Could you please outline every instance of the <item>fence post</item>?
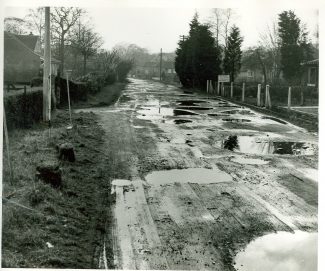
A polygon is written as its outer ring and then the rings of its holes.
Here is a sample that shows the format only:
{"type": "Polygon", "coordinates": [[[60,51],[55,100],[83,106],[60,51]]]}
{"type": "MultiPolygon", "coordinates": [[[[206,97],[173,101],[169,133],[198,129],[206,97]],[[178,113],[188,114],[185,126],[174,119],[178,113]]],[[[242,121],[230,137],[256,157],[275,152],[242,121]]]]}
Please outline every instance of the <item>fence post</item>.
{"type": "Polygon", "coordinates": [[[271,102],[270,91],[270,87],[268,84],[268,103],[270,110],[272,106],[271,102]]]}
{"type": "Polygon", "coordinates": [[[14,182],[14,176],[11,161],[10,148],[8,132],[7,125],[5,109],[5,107],[3,107],[3,124],[5,139],[6,148],[7,152],[7,157],[9,169],[10,179],[11,184],[15,183],[14,182]]]}
{"type": "Polygon", "coordinates": [[[265,108],[267,108],[268,104],[268,92],[267,94],[268,90],[268,85],[266,85],[265,88],[265,108]]]}
{"type": "Polygon", "coordinates": [[[23,103],[23,126],[26,127],[27,119],[26,121],[27,115],[27,94],[26,87],[24,84],[24,88],[23,103]]]}
{"type": "Polygon", "coordinates": [[[210,92],[213,93],[213,87],[212,80],[209,80],[210,84],[209,83],[210,92]]]}
{"type": "Polygon", "coordinates": [[[233,82],[231,82],[230,94],[230,98],[233,98],[233,82]]]}
{"type": "Polygon", "coordinates": [[[208,95],[209,92],[209,80],[207,80],[207,84],[206,91],[208,95]]]}
{"type": "Polygon", "coordinates": [[[225,97],[223,96],[225,96],[224,89],[224,84],[222,81],[221,86],[221,96],[225,97]]]}
{"type": "Polygon", "coordinates": [[[290,111],[291,107],[291,85],[288,89],[288,108],[290,111]]]}
{"type": "Polygon", "coordinates": [[[243,82],[242,89],[242,102],[246,101],[245,100],[245,82],[243,82]]]}
{"type": "Polygon", "coordinates": [[[257,99],[257,106],[261,106],[261,84],[258,84],[257,99]]]}
{"type": "Polygon", "coordinates": [[[218,80],[217,83],[217,95],[220,96],[220,84],[218,80]]]}
{"type": "Polygon", "coordinates": [[[301,106],[304,105],[304,95],[303,88],[301,88],[301,106]]]}

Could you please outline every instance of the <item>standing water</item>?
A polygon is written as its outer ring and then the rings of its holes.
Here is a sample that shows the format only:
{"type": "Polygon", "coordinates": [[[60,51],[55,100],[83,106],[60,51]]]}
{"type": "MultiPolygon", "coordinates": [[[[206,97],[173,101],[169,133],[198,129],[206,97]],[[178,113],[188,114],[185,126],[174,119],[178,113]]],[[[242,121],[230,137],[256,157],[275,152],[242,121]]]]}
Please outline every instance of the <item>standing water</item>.
{"type": "Polygon", "coordinates": [[[235,269],[241,271],[290,271],[317,271],[317,239],[318,233],[311,233],[300,231],[295,231],[295,233],[281,232],[270,234],[260,237],[248,244],[244,251],[239,252],[236,256],[235,261],[235,269]]]}

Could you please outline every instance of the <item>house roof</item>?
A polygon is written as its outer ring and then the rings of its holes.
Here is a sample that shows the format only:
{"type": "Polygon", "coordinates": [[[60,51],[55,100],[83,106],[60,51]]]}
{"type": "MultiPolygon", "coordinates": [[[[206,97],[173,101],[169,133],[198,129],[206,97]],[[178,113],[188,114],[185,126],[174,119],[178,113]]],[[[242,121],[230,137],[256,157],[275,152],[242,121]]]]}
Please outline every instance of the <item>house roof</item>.
{"type": "Polygon", "coordinates": [[[28,35],[15,35],[16,37],[17,38],[22,42],[28,47],[33,50],[35,50],[35,49],[39,36],[35,36],[35,35],[30,34],[28,35]]]}

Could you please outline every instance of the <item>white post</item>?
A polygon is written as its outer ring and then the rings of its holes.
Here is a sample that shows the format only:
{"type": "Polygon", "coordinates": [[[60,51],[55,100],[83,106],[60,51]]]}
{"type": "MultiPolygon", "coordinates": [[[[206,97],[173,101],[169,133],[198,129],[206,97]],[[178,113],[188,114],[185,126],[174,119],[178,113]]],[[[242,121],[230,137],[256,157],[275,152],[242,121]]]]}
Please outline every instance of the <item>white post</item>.
{"type": "Polygon", "coordinates": [[[245,100],[245,82],[243,82],[242,89],[242,102],[246,101],[245,100]]]}
{"type": "Polygon", "coordinates": [[[66,72],[67,80],[66,78],[67,82],[67,88],[68,102],[69,110],[70,122],[71,127],[72,125],[72,118],[71,109],[70,100],[69,85],[69,81],[68,76],[69,72],[68,71],[66,72]]]}
{"type": "Polygon", "coordinates": [[[230,96],[230,98],[233,98],[233,82],[231,82],[230,96]]]}
{"type": "Polygon", "coordinates": [[[222,82],[222,96],[225,97],[225,91],[224,86],[224,82],[222,82]]]}
{"type": "Polygon", "coordinates": [[[261,106],[261,84],[258,84],[257,99],[257,106],[261,106]]]}
{"type": "Polygon", "coordinates": [[[220,96],[220,84],[218,80],[217,83],[217,95],[220,96]]]}
{"type": "Polygon", "coordinates": [[[291,85],[288,89],[288,108],[290,111],[291,107],[291,85]]]}
{"type": "Polygon", "coordinates": [[[268,100],[269,98],[268,91],[269,93],[269,85],[266,85],[265,96],[265,108],[267,108],[269,104],[268,100]]]}

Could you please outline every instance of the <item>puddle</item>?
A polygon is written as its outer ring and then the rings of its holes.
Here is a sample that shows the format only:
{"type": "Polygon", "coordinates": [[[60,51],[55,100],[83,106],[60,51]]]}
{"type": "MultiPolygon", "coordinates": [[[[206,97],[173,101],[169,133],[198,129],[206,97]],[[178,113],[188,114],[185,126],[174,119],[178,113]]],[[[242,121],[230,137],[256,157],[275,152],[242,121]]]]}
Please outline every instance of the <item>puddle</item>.
{"type": "Polygon", "coordinates": [[[212,107],[208,107],[194,106],[181,106],[177,107],[177,109],[181,109],[194,110],[210,110],[214,109],[212,107]]]}
{"type": "Polygon", "coordinates": [[[234,151],[245,153],[256,154],[279,154],[302,155],[313,155],[316,151],[314,145],[310,143],[300,142],[276,142],[266,139],[260,140],[255,137],[251,136],[230,136],[222,142],[222,147],[229,150],[234,151]]]}
{"type": "Polygon", "coordinates": [[[155,119],[159,119],[166,116],[172,116],[173,114],[173,110],[172,108],[162,107],[142,107],[141,109],[137,111],[138,115],[137,118],[142,119],[147,119],[151,120],[155,119]]]}
{"type": "Polygon", "coordinates": [[[286,122],[274,117],[264,116],[262,116],[262,119],[267,119],[272,120],[279,123],[283,124],[287,124],[287,122],[286,122]]]}
{"type": "Polygon", "coordinates": [[[178,103],[178,104],[182,106],[199,106],[197,105],[201,103],[205,103],[208,101],[198,100],[181,100],[176,102],[178,103]]]}
{"type": "Polygon", "coordinates": [[[180,109],[175,109],[174,108],[173,113],[175,116],[182,115],[200,115],[197,113],[192,111],[180,109]]]}
{"type": "Polygon", "coordinates": [[[245,119],[239,119],[229,118],[225,118],[223,119],[222,120],[222,121],[229,122],[251,122],[251,120],[245,119]]]}
{"type": "Polygon", "coordinates": [[[148,183],[154,185],[163,185],[177,183],[190,183],[207,184],[223,182],[232,182],[232,177],[228,174],[218,169],[194,168],[189,168],[187,169],[176,169],[160,171],[155,171],[147,175],[145,178],[148,183]]]}
{"type": "Polygon", "coordinates": [[[230,114],[225,114],[211,113],[206,114],[209,116],[216,117],[228,117],[229,115],[230,114]]]}
{"type": "Polygon", "coordinates": [[[223,111],[220,113],[229,114],[239,114],[250,115],[254,115],[254,113],[249,110],[225,110],[227,111],[223,111]]]}
{"type": "Polygon", "coordinates": [[[241,251],[236,255],[234,267],[240,271],[256,271],[260,270],[267,271],[317,271],[317,243],[318,233],[311,233],[299,231],[295,231],[295,233],[283,232],[268,234],[257,239],[248,244],[244,251],[241,251]]]}
{"type": "Polygon", "coordinates": [[[233,162],[235,162],[241,164],[258,165],[264,165],[269,163],[269,161],[267,161],[260,159],[247,158],[241,157],[236,157],[230,160],[233,162]]]}
{"type": "Polygon", "coordinates": [[[173,122],[176,124],[178,124],[191,123],[192,121],[193,120],[181,119],[175,119],[173,122]]]}

